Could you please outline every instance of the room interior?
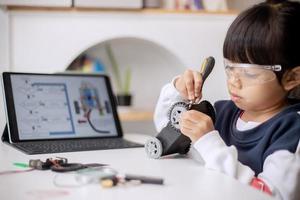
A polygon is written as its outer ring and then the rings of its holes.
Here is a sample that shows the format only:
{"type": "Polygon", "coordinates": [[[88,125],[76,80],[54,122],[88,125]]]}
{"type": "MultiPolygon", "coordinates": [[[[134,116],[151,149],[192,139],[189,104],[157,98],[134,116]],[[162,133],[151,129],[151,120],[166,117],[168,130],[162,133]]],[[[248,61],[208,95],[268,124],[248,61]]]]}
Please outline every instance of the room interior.
{"type": "MultiPolygon", "coordinates": [[[[212,103],[224,99],[231,99],[227,91],[223,59],[223,43],[229,26],[241,11],[263,0],[112,0],[108,1],[102,0],[0,0],[0,72],[21,72],[30,73],[108,75],[111,81],[114,94],[118,104],[116,108],[126,138],[139,142],[158,135],[153,120],[154,110],[162,87],[187,69],[200,70],[204,60],[211,55],[215,58],[215,67],[207,79],[203,88],[203,99],[212,103]],[[119,98],[126,96],[131,99],[123,104],[119,98]]],[[[196,194],[205,199],[264,199],[272,199],[262,193],[212,170],[203,168],[204,162],[192,152],[185,157],[181,153],[160,159],[148,159],[144,149],[124,149],[56,154],[56,158],[62,163],[66,157],[75,163],[95,163],[112,166],[109,173],[124,172],[131,174],[150,175],[138,177],[140,182],[129,185],[124,184],[111,190],[105,189],[107,185],[101,183],[101,188],[86,182],[75,188],[62,184],[61,176],[52,174],[53,169],[46,171],[33,171],[31,180],[29,172],[23,176],[28,182],[22,183],[15,194],[8,194],[5,189],[19,184],[20,177],[9,178],[8,176],[0,182],[4,187],[0,187],[0,194],[4,194],[5,199],[48,199],[52,198],[77,199],[89,199],[96,196],[105,199],[166,199],[166,195],[169,199],[194,199],[196,194]],[[142,184],[143,179],[152,182],[158,181],[155,186],[142,184]]],[[[0,148],[1,171],[11,169],[11,164],[20,166],[29,159],[46,159],[51,155],[26,155],[3,144],[0,148]]],[[[0,130],[4,129],[7,120],[4,100],[0,97],[0,130]]],[[[43,169],[35,163],[35,169],[43,169]]],[[[114,183],[110,183],[107,188],[112,188],[114,183]]]]}
{"type": "MultiPolygon", "coordinates": [[[[204,57],[212,56],[216,57],[216,68],[208,79],[207,84],[204,88],[204,98],[212,102],[228,98],[225,86],[225,77],[222,68],[222,44],[228,27],[239,11],[254,3],[253,1],[241,1],[228,0],[227,5],[227,10],[184,10],[180,8],[175,9],[163,6],[162,2],[155,4],[148,2],[148,8],[139,9],[140,4],[126,4],[130,9],[107,7],[95,4],[85,5],[84,1],[72,2],[71,0],[47,2],[39,1],[1,1],[0,13],[1,31],[1,40],[0,45],[1,57],[0,61],[1,71],[11,71],[57,73],[72,70],[72,62],[84,54],[100,62],[105,69],[104,73],[110,73],[114,89],[117,93],[116,81],[109,58],[105,49],[106,44],[110,45],[122,73],[129,67],[131,72],[131,83],[130,91],[132,95],[132,106],[119,106],[119,113],[121,117],[124,130],[128,132],[144,132],[151,135],[156,134],[152,119],[154,109],[161,87],[187,68],[199,69],[204,57]]],[[[1,117],[0,126],[3,127],[5,123],[5,117],[1,98],[1,117]]],[[[91,73],[96,72],[90,69],[91,73]]]]}

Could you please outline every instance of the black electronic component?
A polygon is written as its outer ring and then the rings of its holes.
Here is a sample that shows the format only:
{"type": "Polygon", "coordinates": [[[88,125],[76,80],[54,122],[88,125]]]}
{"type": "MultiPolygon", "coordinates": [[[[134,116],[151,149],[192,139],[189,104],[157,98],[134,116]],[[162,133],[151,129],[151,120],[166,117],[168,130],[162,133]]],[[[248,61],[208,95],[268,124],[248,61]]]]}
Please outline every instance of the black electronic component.
{"type": "Polygon", "coordinates": [[[52,163],[48,161],[49,162],[44,162],[39,159],[35,159],[37,160],[30,160],[29,163],[29,167],[40,170],[46,170],[50,168],[52,164],[52,163]]]}
{"type": "Polygon", "coordinates": [[[92,163],[88,164],[74,163],[68,163],[68,160],[65,158],[57,157],[56,159],[48,158],[47,158],[45,162],[44,162],[39,159],[33,159],[29,160],[29,167],[39,170],[47,170],[51,169],[52,171],[59,172],[64,172],[75,171],[86,168],[91,167],[101,167],[106,166],[106,164],[92,163]]]}
{"type": "Polygon", "coordinates": [[[126,174],[125,176],[125,180],[128,181],[136,180],[142,182],[140,183],[149,184],[157,184],[162,185],[164,180],[161,178],[154,177],[142,176],[138,175],[126,174]]]}
{"type": "Polygon", "coordinates": [[[78,101],[74,101],[74,105],[75,111],[76,114],[80,114],[80,109],[78,101]]]}
{"type": "Polygon", "coordinates": [[[108,101],[104,101],[107,114],[111,114],[112,113],[109,102],[108,101]]]}
{"type": "Polygon", "coordinates": [[[63,172],[76,171],[82,169],[87,168],[84,164],[76,163],[62,163],[64,164],[57,165],[53,165],[50,167],[52,171],[59,172],[63,172]]]}
{"type": "Polygon", "coordinates": [[[45,170],[49,169],[54,165],[63,165],[68,163],[66,162],[68,162],[66,158],[61,158],[53,159],[49,158],[44,162],[39,159],[33,159],[29,160],[29,167],[40,170],[45,170]]]}
{"type": "Polygon", "coordinates": [[[87,112],[87,116],[86,117],[89,124],[94,131],[98,133],[107,134],[111,132],[106,130],[101,130],[97,128],[92,124],[91,119],[91,114],[92,110],[90,110],[87,112]]]}

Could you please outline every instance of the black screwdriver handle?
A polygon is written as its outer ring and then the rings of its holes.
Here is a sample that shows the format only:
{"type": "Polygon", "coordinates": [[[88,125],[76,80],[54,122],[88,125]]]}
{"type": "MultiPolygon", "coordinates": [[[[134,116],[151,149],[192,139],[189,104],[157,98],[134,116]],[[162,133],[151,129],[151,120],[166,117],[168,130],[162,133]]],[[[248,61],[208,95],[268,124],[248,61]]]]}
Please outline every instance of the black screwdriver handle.
{"type": "Polygon", "coordinates": [[[202,85],[203,85],[206,79],[209,75],[213,69],[215,64],[215,60],[214,58],[210,56],[211,57],[206,58],[203,64],[202,65],[200,73],[202,74],[202,85]]]}

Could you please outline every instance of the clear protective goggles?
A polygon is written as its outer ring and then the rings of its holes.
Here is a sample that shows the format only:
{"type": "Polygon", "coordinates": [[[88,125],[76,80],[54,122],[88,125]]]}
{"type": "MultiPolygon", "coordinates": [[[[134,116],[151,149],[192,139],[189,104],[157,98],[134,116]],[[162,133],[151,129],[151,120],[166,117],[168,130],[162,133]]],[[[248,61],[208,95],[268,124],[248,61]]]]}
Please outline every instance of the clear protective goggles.
{"type": "Polygon", "coordinates": [[[281,65],[260,65],[256,64],[240,63],[234,63],[227,59],[224,59],[225,72],[226,72],[227,77],[228,81],[235,81],[239,80],[241,82],[243,86],[249,86],[262,84],[273,80],[276,78],[276,74],[273,72],[278,72],[282,70],[282,69],[281,65]]]}

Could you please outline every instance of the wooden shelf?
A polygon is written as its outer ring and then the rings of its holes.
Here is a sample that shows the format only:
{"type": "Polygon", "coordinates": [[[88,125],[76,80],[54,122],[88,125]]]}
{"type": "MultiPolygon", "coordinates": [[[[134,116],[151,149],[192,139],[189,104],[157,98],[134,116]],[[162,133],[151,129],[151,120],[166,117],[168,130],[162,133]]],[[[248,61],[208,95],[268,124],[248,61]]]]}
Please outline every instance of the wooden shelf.
{"type": "Polygon", "coordinates": [[[140,111],[131,110],[127,111],[119,111],[118,113],[121,121],[132,121],[130,122],[137,121],[152,121],[153,119],[153,112],[149,111],[140,111]]]}
{"type": "Polygon", "coordinates": [[[239,13],[237,10],[219,11],[196,10],[176,10],[156,9],[114,9],[94,8],[89,8],[69,7],[45,7],[25,6],[7,6],[7,9],[11,11],[46,11],[53,12],[58,11],[79,12],[130,12],[134,13],[153,14],[196,14],[205,15],[209,14],[214,15],[236,15],[239,13]]]}
{"type": "Polygon", "coordinates": [[[175,10],[157,9],[144,9],[140,12],[147,13],[164,14],[201,14],[199,15],[204,14],[221,15],[234,15],[238,14],[238,11],[233,10],[223,11],[217,11],[199,10],[175,10]]]}

